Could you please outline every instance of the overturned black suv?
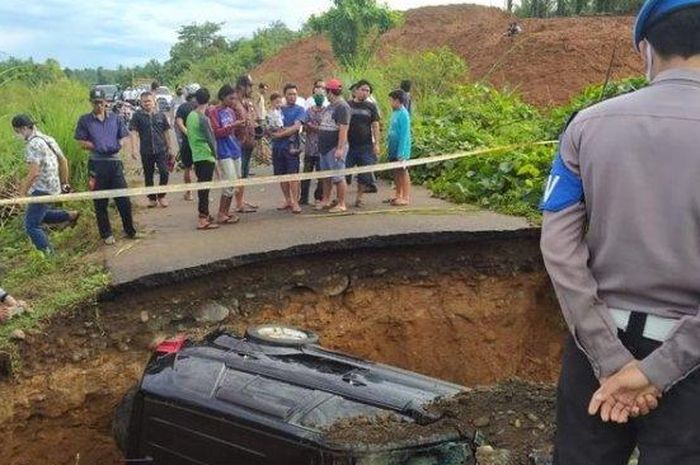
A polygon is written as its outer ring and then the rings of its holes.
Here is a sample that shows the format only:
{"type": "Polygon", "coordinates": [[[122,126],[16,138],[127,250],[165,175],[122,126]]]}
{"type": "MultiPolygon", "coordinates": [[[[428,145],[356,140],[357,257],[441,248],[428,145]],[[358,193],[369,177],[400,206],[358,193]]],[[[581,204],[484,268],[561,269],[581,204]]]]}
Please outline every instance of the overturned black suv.
{"type": "Polygon", "coordinates": [[[436,400],[459,393],[460,386],[330,351],[317,346],[318,338],[311,332],[272,325],[249,328],[244,338],[218,332],[195,344],[181,338],[161,344],[147,366],[142,381],[124,399],[118,408],[114,424],[115,438],[128,463],[183,465],[468,465],[474,464],[473,441],[456,432],[434,437],[381,445],[335,444],[328,441],[324,431],[337,421],[361,416],[369,419],[390,414],[396,415],[409,422],[428,423],[436,420],[423,408],[436,400]]]}

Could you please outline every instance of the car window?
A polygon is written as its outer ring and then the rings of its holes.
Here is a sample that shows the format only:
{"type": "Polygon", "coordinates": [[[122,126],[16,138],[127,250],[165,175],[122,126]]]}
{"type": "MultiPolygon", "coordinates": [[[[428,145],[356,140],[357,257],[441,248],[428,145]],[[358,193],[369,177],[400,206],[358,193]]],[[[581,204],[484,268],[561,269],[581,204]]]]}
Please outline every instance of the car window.
{"type": "Polygon", "coordinates": [[[225,369],[225,365],[219,361],[202,358],[198,358],[189,360],[182,358],[174,366],[176,381],[181,389],[209,398],[212,396],[221,372],[225,369]]]}

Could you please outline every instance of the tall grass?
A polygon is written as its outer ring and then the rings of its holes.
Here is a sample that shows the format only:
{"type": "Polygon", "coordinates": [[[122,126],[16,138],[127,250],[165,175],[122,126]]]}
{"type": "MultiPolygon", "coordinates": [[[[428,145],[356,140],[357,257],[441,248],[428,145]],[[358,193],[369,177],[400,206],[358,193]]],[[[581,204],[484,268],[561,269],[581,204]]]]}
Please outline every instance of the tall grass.
{"type": "Polygon", "coordinates": [[[18,177],[23,175],[25,170],[23,151],[23,142],[14,137],[10,122],[13,116],[19,113],[28,113],[35,119],[41,131],[55,138],[70,161],[72,176],[71,182],[77,186],[84,184],[87,173],[85,155],[79,148],[73,137],[78,117],[89,110],[87,87],[75,81],[64,79],[59,79],[53,82],[35,85],[20,81],[5,83],[0,89],[3,96],[0,100],[0,183],[7,181],[8,177],[18,177]]]}

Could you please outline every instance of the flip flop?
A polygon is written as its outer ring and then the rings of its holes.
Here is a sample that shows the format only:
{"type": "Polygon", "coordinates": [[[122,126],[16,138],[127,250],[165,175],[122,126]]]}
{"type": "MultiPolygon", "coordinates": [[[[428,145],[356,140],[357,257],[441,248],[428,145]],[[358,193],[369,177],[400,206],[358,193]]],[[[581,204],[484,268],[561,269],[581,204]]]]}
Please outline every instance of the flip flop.
{"type": "Polygon", "coordinates": [[[291,212],[294,214],[298,214],[302,213],[302,209],[298,206],[295,208],[291,208],[291,212]]]}
{"type": "Polygon", "coordinates": [[[239,222],[240,221],[240,217],[227,215],[225,219],[221,220],[222,219],[217,220],[218,225],[219,224],[234,224],[239,222]]]}
{"type": "Polygon", "coordinates": [[[244,202],[244,205],[252,209],[256,209],[255,210],[259,209],[259,205],[253,204],[248,202],[244,202]]]}
{"type": "Polygon", "coordinates": [[[198,224],[197,229],[198,230],[209,230],[218,229],[219,227],[219,225],[214,223],[208,222],[203,225],[199,226],[198,224]]]}
{"type": "Polygon", "coordinates": [[[347,208],[343,207],[340,207],[336,205],[327,211],[330,213],[343,213],[347,212],[347,208]]]}
{"type": "Polygon", "coordinates": [[[397,200],[396,198],[390,198],[382,201],[382,203],[391,204],[397,200]]]}
{"type": "Polygon", "coordinates": [[[236,212],[241,213],[256,213],[257,211],[257,210],[253,208],[246,205],[245,204],[243,208],[238,208],[237,207],[236,212]]]}
{"type": "Polygon", "coordinates": [[[283,211],[287,210],[291,208],[291,206],[287,204],[288,205],[286,205],[282,207],[277,207],[278,212],[279,211],[283,211]]]}
{"type": "Polygon", "coordinates": [[[408,206],[409,204],[409,202],[403,200],[395,199],[391,202],[390,201],[390,205],[395,206],[408,206]]]}

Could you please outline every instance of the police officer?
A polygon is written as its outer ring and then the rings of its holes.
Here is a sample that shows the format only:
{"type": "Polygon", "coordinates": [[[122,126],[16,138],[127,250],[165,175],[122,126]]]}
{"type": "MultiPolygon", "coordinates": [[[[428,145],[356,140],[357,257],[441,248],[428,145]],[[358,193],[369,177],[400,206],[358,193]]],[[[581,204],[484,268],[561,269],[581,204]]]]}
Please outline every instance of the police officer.
{"type": "Polygon", "coordinates": [[[700,369],[700,256],[700,156],[697,145],[700,134],[700,0],[647,0],[638,15],[633,42],[644,60],[651,86],[600,104],[579,113],[563,133],[543,200],[544,219],[541,244],[544,259],[572,336],[564,353],[558,392],[555,465],[624,465],[636,445],[640,451],[640,462],[649,465],[700,465],[700,369]]]}
{"type": "MultiPolygon", "coordinates": [[[[123,120],[113,113],[106,111],[106,98],[103,90],[93,88],[90,92],[90,100],[93,106],[93,111],[81,116],[76,127],[75,138],[83,149],[89,151],[88,169],[90,174],[90,189],[95,190],[119,189],[127,187],[122,162],[119,156],[122,145],[121,141],[129,135],[128,131],[123,120]]],[[[99,199],[94,201],[97,222],[100,235],[106,245],[113,245],[116,241],[112,233],[109,217],[108,206],[109,199],[99,199]]],[[[127,238],[136,238],[137,234],[133,222],[131,204],[128,197],[119,197],[114,199],[122,221],[124,232],[127,238]]]]}

